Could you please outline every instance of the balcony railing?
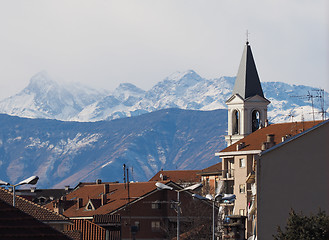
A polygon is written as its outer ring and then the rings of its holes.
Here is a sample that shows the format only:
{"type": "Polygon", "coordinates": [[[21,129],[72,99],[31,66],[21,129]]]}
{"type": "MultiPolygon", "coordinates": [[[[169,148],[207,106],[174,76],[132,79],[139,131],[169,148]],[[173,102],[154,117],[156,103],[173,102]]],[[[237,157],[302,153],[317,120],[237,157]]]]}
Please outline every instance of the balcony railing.
{"type": "Polygon", "coordinates": [[[226,170],[222,170],[222,178],[225,179],[229,179],[234,178],[234,169],[224,169],[226,170]]]}

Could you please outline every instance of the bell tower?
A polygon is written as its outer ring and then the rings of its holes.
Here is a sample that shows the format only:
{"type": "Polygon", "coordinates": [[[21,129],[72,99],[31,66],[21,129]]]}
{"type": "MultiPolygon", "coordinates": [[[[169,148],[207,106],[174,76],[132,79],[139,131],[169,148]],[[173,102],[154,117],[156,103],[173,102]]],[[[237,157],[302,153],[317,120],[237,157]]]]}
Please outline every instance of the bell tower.
{"type": "Polygon", "coordinates": [[[228,109],[228,135],[224,137],[228,146],[238,141],[247,135],[255,131],[264,125],[267,118],[267,105],[271,102],[264,97],[264,96],[257,70],[249,43],[247,40],[239,67],[232,95],[226,102],[228,109]]]}

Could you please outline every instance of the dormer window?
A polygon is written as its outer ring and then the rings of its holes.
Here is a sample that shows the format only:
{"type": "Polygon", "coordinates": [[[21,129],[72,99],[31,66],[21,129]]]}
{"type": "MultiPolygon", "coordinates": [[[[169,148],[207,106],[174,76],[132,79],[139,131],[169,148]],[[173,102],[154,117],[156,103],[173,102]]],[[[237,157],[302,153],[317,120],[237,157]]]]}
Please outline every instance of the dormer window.
{"type": "Polygon", "coordinates": [[[91,200],[90,199],[85,208],[87,211],[91,211],[95,210],[95,209],[94,205],[93,205],[91,200]]]}

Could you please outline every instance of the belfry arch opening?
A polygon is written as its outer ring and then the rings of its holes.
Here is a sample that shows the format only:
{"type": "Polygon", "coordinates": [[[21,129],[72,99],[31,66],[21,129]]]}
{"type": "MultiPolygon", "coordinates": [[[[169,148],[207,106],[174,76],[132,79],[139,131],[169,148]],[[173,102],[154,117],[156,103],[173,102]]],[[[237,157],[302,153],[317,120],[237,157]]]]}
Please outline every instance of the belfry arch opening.
{"type": "Polygon", "coordinates": [[[240,121],[239,111],[235,110],[233,111],[232,122],[232,133],[233,135],[238,134],[239,134],[239,119],[240,121]]]}
{"type": "Polygon", "coordinates": [[[260,125],[260,112],[257,110],[253,110],[252,113],[252,132],[257,131],[255,130],[259,129],[260,125]]]}

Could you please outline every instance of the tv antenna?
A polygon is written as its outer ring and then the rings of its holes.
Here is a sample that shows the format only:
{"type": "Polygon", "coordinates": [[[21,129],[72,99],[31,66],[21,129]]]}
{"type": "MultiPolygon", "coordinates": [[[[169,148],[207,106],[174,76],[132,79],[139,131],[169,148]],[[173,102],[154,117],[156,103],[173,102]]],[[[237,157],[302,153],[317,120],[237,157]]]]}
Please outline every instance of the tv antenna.
{"type": "Polygon", "coordinates": [[[291,109],[288,115],[286,116],[290,118],[291,118],[291,122],[293,122],[295,116],[294,113],[294,109],[291,109]]]}
{"type": "MultiPolygon", "coordinates": [[[[307,101],[311,101],[312,112],[313,118],[313,122],[315,122],[314,104],[314,98],[319,98],[320,100],[323,99],[322,95],[320,94],[313,94],[309,91],[306,91],[309,93],[305,95],[300,95],[292,96],[290,97],[295,97],[301,99],[307,99],[307,101]]],[[[323,90],[321,89],[315,89],[311,91],[315,91],[317,92],[323,90]]],[[[322,112],[324,111],[323,109],[322,112]]],[[[322,105],[324,105],[323,103],[322,105]]]]}
{"type": "Polygon", "coordinates": [[[315,96],[319,99],[321,106],[321,110],[320,112],[322,116],[322,120],[325,120],[326,118],[325,104],[324,97],[324,89],[317,89],[312,91],[315,91],[317,95],[315,96]]]}

